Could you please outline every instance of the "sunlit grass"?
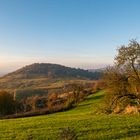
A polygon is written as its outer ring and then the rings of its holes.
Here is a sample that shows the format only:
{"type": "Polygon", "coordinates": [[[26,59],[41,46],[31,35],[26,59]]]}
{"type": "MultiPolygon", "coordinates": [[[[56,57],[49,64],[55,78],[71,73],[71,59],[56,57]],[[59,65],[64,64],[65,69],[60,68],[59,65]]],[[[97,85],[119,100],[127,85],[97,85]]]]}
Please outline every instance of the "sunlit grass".
{"type": "Polygon", "coordinates": [[[48,140],[46,139],[54,140],[52,139],[57,140],[58,138],[59,133],[62,128],[70,127],[75,128],[78,135],[78,139],[89,140],[96,140],[101,139],[105,140],[120,139],[124,139],[128,140],[135,139],[140,139],[140,122],[139,115],[112,115],[98,114],[96,113],[98,109],[102,106],[102,99],[104,95],[104,91],[102,91],[90,96],[87,99],[81,103],[74,109],[64,112],[57,113],[53,114],[34,117],[5,120],[1,120],[0,123],[0,140],[24,140],[28,137],[32,136],[34,140],[48,140]]]}

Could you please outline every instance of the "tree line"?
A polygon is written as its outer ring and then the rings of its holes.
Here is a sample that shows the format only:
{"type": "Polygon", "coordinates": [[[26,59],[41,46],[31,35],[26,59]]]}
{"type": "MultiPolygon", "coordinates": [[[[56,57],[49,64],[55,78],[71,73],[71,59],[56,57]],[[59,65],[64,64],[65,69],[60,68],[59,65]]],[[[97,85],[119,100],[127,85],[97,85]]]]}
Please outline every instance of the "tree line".
{"type": "Polygon", "coordinates": [[[86,84],[73,83],[68,85],[67,85],[62,93],[58,93],[60,94],[54,92],[46,94],[41,95],[37,94],[29,97],[18,100],[15,97],[14,99],[14,94],[11,94],[5,91],[0,91],[0,116],[2,117],[9,116],[9,118],[19,117],[32,116],[36,115],[47,114],[55,112],[64,111],[72,108],[76,106],[81,101],[85,99],[85,97],[99,89],[102,85],[101,83],[97,84],[98,83],[86,84]]]}

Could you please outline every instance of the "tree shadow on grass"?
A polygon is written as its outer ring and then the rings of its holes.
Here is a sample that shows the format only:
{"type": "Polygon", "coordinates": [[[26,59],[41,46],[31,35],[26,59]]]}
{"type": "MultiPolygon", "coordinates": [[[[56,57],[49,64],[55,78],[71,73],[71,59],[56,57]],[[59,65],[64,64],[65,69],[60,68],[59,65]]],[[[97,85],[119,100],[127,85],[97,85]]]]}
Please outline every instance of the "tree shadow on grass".
{"type": "Polygon", "coordinates": [[[81,107],[91,105],[91,103],[85,103],[87,104],[82,104],[78,106],[81,107]]]}
{"type": "Polygon", "coordinates": [[[96,100],[102,99],[104,96],[105,95],[97,95],[95,96],[86,98],[86,99],[84,100],[88,102],[80,105],[78,106],[86,106],[91,105],[91,101],[92,102],[96,100]],[[89,103],[89,102],[90,102],[90,103],[89,103]]]}
{"type": "Polygon", "coordinates": [[[98,95],[88,98],[86,98],[86,101],[94,100],[98,100],[104,97],[104,95],[98,95]]]}

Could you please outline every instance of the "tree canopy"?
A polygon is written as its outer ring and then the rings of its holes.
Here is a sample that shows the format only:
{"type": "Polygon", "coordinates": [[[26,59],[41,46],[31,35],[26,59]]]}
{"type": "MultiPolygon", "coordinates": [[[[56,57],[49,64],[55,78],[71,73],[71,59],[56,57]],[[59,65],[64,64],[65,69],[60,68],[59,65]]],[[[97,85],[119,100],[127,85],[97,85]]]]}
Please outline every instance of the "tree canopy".
{"type": "Polygon", "coordinates": [[[139,106],[140,102],[140,44],[135,40],[130,40],[129,44],[127,45],[123,45],[118,49],[118,53],[115,58],[115,62],[113,67],[108,67],[104,75],[104,78],[108,85],[108,93],[109,91],[108,97],[110,105],[110,107],[112,110],[119,106],[123,106],[123,108],[127,106],[128,104],[130,105],[134,104],[139,106]]]}
{"type": "Polygon", "coordinates": [[[140,44],[135,40],[130,40],[130,42],[127,46],[123,45],[118,49],[118,54],[115,58],[115,63],[118,67],[122,67],[125,71],[125,72],[128,76],[129,77],[133,78],[134,79],[140,84],[140,74],[139,76],[140,68],[140,44]]]}
{"type": "Polygon", "coordinates": [[[15,101],[13,99],[12,95],[5,91],[0,91],[0,113],[1,117],[3,115],[8,115],[14,113],[15,109],[15,101]]]}

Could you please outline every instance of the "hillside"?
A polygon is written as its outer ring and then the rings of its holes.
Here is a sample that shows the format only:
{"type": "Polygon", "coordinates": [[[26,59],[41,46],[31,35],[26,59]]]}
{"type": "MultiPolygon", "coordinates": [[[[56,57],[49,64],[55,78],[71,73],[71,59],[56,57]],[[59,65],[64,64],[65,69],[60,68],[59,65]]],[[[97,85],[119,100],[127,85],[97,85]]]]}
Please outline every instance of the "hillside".
{"type": "Polygon", "coordinates": [[[31,136],[33,140],[45,140],[49,139],[54,140],[59,140],[59,134],[62,128],[68,128],[66,127],[74,128],[77,134],[78,138],[78,140],[80,139],[85,140],[113,140],[111,139],[128,140],[136,140],[140,139],[140,128],[139,126],[140,122],[139,115],[111,115],[99,114],[95,113],[103,106],[102,97],[104,96],[104,92],[102,91],[95,94],[88,96],[85,101],[81,102],[76,108],[65,112],[61,112],[53,114],[34,117],[4,120],[0,120],[0,129],[1,133],[0,138],[2,140],[20,140],[29,139],[31,136]]]}
{"type": "Polygon", "coordinates": [[[24,67],[12,73],[5,75],[4,78],[9,78],[24,79],[37,78],[41,77],[56,78],[71,78],[92,79],[96,80],[94,79],[99,79],[99,75],[100,76],[98,73],[94,73],[90,72],[87,70],[72,68],[56,64],[44,63],[37,63],[27,66],[24,67]]]}
{"type": "Polygon", "coordinates": [[[101,76],[101,72],[90,72],[87,70],[72,68],[56,64],[43,63],[39,64],[40,63],[36,63],[28,66],[26,66],[14,72],[8,74],[0,78],[0,89],[19,89],[33,87],[33,88],[42,87],[47,87],[51,84],[69,80],[96,80],[100,78],[101,76]]]}

